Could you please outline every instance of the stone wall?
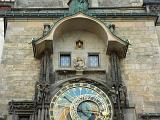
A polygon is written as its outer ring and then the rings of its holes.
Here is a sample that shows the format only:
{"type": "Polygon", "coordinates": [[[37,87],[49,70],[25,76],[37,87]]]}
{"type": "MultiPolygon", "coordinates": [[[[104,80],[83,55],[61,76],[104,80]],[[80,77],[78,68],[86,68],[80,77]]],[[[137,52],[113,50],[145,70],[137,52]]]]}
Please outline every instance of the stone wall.
{"type": "Polygon", "coordinates": [[[160,43],[160,26],[156,26],[157,36],[158,34],[159,45],[160,43]]]}
{"type": "Polygon", "coordinates": [[[30,43],[33,37],[39,37],[42,33],[43,28],[43,24],[46,23],[51,22],[51,20],[47,20],[47,21],[43,20],[39,20],[39,21],[35,20],[29,21],[31,20],[9,20],[8,23],[4,47],[3,51],[2,62],[0,65],[0,112],[7,113],[7,105],[9,101],[14,100],[32,100],[34,93],[35,82],[38,80],[39,73],[40,69],[39,60],[34,59],[33,55],[32,46],[30,43]]]}
{"type": "MultiPolygon", "coordinates": [[[[160,80],[160,48],[159,44],[158,39],[160,28],[154,26],[154,21],[150,20],[118,20],[114,21],[103,21],[106,22],[110,22],[116,25],[116,29],[120,32],[121,35],[129,39],[131,43],[126,58],[121,61],[123,80],[127,87],[128,91],[128,99],[130,104],[136,104],[136,112],[139,113],[151,112],[152,113],[156,112],[160,112],[160,93],[159,95],[160,87],[159,88],[160,80]]],[[[34,59],[31,44],[28,44],[33,37],[37,37],[41,35],[43,30],[43,24],[53,22],[53,20],[10,20],[8,24],[3,53],[2,62],[0,65],[0,111],[7,113],[7,107],[8,101],[13,100],[31,100],[33,96],[34,92],[34,86],[39,77],[39,60],[34,59]]],[[[107,59],[106,57],[102,59],[107,59]]]]}
{"type": "MultiPolygon", "coordinates": [[[[17,0],[15,6],[16,7],[49,7],[53,8],[52,7],[56,8],[63,7],[68,7],[67,3],[68,3],[69,0],[17,0]]],[[[129,6],[141,6],[143,1],[144,0],[89,0],[91,8],[92,7],[113,7],[118,6],[116,7],[129,6]]]]}
{"type": "Polygon", "coordinates": [[[113,22],[115,21],[111,22],[116,25],[118,30],[121,34],[123,37],[123,35],[127,37],[130,41],[131,45],[129,47],[128,52],[126,58],[121,61],[123,79],[127,87],[128,91],[128,97],[129,103],[133,105],[134,103],[136,106],[136,112],[139,113],[156,113],[160,112],[160,95],[159,93],[160,89],[159,85],[160,81],[160,47],[158,42],[158,38],[157,34],[159,34],[160,33],[156,32],[156,28],[154,24],[154,21],[148,20],[141,21],[135,20],[133,21],[125,21],[113,22]]]}
{"type": "Polygon", "coordinates": [[[0,64],[1,62],[2,53],[3,49],[4,39],[4,19],[2,18],[0,18],[0,64]]]}

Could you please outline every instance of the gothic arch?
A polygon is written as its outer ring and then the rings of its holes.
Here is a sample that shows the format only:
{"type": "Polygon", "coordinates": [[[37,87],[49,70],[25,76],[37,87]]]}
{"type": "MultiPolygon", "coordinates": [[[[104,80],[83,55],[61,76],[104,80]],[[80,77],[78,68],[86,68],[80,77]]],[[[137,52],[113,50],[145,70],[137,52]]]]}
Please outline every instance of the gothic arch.
{"type": "Polygon", "coordinates": [[[111,93],[113,93],[109,90],[111,90],[110,86],[107,85],[104,81],[96,79],[91,77],[83,76],[75,76],[77,77],[73,77],[61,80],[51,85],[50,88],[52,92],[51,91],[51,95],[54,95],[59,89],[60,88],[64,85],[70,83],[74,83],[83,82],[88,83],[86,82],[91,83],[93,84],[93,83],[97,85],[97,86],[101,86],[103,90],[104,88],[106,92],[111,93]]]}

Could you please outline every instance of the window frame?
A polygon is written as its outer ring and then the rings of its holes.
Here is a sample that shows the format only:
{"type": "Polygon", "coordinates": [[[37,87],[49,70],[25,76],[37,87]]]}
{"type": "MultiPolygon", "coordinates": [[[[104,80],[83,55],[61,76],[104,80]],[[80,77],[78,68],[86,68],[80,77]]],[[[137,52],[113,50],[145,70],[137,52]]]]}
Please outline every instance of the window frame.
{"type": "Polygon", "coordinates": [[[87,60],[87,64],[88,68],[100,68],[100,53],[93,52],[95,53],[90,52],[89,54],[88,52],[87,60]],[[98,58],[98,66],[97,67],[93,66],[91,66],[89,58],[91,56],[97,56],[98,58]]]}
{"type": "Polygon", "coordinates": [[[59,55],[59,67],[62,68],[71,68],[72,64],[71,60],[72,56],[71,58],[71,52],[60,52],[59,55]],[[69,64],[71,65],[67,66],[62,66],[61,63],[61,56],[64,56],[62,55],[66,55],[70,56],[70,63],[69,64]]]}

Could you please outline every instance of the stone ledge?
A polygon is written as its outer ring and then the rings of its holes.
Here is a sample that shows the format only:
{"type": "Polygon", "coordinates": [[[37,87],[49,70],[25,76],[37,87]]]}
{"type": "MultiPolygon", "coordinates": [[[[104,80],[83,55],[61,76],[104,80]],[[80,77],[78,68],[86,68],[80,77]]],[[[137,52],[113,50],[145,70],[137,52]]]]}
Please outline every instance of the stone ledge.
{"type": "MultiPolygon", "coordinates": [[[[69,72],[76,72],[76,70],[71,68],[66,69],[68,68],[64,69],[66,68],[62,69],[64,68],[60,69],[58,69],[54,71],[62,73],[69,72]]],[[[106,70],[104,69],[98,69],[94,68],[96,69],[87,69],[83,71],[85,72],[106,72],[106,70]]]]}
{"type": "Polygon", "coordinates": [[[160,118],[160,113],[142,113],[137,116],[140,118],[144,118],[142,119],[151,118],[160,118]]]}

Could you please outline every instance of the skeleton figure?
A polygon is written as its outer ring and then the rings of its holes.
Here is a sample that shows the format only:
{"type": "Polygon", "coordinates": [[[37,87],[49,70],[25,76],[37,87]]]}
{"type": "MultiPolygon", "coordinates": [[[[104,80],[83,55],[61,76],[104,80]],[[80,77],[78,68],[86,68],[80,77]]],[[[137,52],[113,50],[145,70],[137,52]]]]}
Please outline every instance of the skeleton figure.
{"type": "Polygon", "coordinates": [[[111,97],[114,104],[117,103],[117,93],[115,85],[113,85],[111,89],[112,94],[111,97]]]}
{"type": "Polygon", "coordinates": [[[126,104],[126,100],[127,94],[127,90],[126,86],[125,86],[121,84],[119,87],[120,96],[121,104],[127,105],[126,104]]]}

